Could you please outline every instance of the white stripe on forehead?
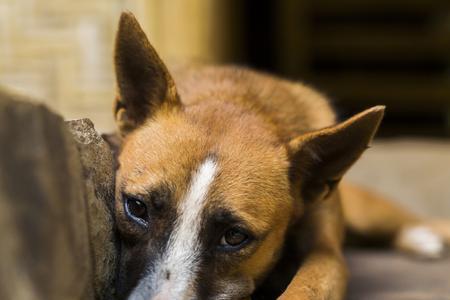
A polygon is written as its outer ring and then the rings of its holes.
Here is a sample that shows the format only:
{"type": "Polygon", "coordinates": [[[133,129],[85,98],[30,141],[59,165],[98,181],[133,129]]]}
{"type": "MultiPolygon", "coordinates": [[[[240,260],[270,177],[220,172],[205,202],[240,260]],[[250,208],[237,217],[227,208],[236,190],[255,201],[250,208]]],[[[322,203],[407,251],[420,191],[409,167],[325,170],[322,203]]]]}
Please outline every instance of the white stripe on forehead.
{"type": "Polygon", "coordinates": [[[168,243],[166,252],[163,257],[161,265],[157,266],[156,274],[156,281],[164,280],[165,273],[170,271],[170,279],[160,285],[159,292],[166,294],[167,292],[171,295],[170,299],[185,299],[188,288],[194,283],[198,268],[200,252],[200,243],[199,236],[201,228],[201,221],[202,213],[205,207],[208,192],[217,172],[217,163],[211,158],[207,158],[192,176],[190,185],[185,196],[181,201],[178,210],[179,215],[168,243]]]}

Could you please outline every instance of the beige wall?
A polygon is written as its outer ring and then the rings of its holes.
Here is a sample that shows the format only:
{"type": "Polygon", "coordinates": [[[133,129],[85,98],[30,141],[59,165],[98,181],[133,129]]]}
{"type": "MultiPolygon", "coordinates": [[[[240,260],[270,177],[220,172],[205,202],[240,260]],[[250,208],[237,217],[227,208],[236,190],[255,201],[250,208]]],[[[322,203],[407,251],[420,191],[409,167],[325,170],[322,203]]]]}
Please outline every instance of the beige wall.
{"type": "Polygon", "coordinates": [[[178,60],[191,60],[206,62],[219,62],[224,60],[229,49],[230,41],[229,31],[227,26],[233,26],[226,21],[229,6],[226,0],[171,0],[161,1],[151,0],[149,1],[139,1],[144,3],[143,15],[139,15],[140,19],[144,20],[144,25],[150,36],[150,40],[162,55],[169,61],[178,60]]]}
{"type": "Polygon", "coordinates": [[[219,33],[224,29],[216,13],[221,10],[225,1],[200,0],[33,0],[0,0],[0,85],[37,98],[63,114],[67,118],[91,117],[101,131],[113,128],[111,114],[111,100],[114,95],[114,79],[112,61],[113,42],[118,18],[122,10],[127,9],[135,13],[149,35],[152,42],[164,58],[173,61],[188,60],[219,61],[227,43],[227,35],[219,33]]]}
{"type": "Polygon", "coordinates": [[[79,0],[75,1],[65,0],[36,1],[26,0],[0,0],[0,84],[16,91],[36,97],[69,118],[80,117],[95,111],[95,117],[107,126],[107,117],[98,112],[109,109],[108,101],[113,97],[113,82],[111,58],[113,35],[117,17],[122,7],[121,1],[101,0],[79,0]]]}

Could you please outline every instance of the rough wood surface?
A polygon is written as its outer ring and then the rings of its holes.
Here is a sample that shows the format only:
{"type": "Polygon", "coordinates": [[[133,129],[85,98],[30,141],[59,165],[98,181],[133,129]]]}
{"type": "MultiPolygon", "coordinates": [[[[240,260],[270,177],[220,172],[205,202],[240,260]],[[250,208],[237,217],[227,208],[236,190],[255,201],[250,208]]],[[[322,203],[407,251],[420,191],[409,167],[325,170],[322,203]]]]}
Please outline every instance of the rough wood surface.
{"type": "Polygon", "coordinates": [[[72,300],[93,299],[91,254],[88,239],[88,226],[80,161],[76,147],[62,119],[41,105],[35,105],[20,101],[13,101],[18,98],[0,93],[0,299],[72,300]]]}
{"type": "Polygon", "coordinates": [[[5,94],[0,91],[0,299],[86,300],[93,299],[112,299],[114,292],[115,265],[117,256],[113,231],[112,207],[114,192],[114,174],[112,154],[107,144],[95,130],[91,121],[87,119],[76,120],[65,123],[61,118],[41,105],[31,104],[16,96],[5,94]]]}
{"type": "Polygon", "coordinates": [[[73,136],[80,154],[83,171],[83,176],[85,187],[85,195],[87,203],[89,226],[89,239],[91,247],[94,270],[94,286],[97,299],[111,299],[114,292],[113,284],[114,280],[117,253],[113,231],[113,218],[112,210],[114,195],[114,179],[113,158],[109,147],[100,135],[96,131],[92,122],[88,119],[79,119],[81,120],[68,121],[67,124],[73,136]]]}

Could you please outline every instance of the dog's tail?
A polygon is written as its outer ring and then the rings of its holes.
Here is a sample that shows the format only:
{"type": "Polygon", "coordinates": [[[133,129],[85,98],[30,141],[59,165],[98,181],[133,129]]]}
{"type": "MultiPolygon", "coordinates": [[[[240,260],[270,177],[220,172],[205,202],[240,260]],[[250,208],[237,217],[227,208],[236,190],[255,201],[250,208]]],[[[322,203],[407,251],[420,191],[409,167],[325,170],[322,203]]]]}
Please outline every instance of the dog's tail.
{"type": "Polygon", "coordinates": [[[399,250],[426,258],[440,258],[445,252],[446,247],[450,246],[450,221],[444,220],[430,220],[414,215],[393,202],[378,194],[354,185],[343,183],[340,190],[344,215],[349,234],[353,239],[366,244],[380,243],[389,244],[399,250]]]}

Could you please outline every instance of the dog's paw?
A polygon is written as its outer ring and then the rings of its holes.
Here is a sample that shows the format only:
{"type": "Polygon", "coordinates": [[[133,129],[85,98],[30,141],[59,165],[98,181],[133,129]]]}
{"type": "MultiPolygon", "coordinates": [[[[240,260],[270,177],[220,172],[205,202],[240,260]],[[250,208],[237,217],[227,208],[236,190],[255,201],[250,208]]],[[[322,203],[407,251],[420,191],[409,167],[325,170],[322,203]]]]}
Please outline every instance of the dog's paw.
{"type": "Polygon", "coordinates": [[[400,250],[406,252],[416,255],[423,258],[434,259],[439,258],[443,256],[445,251],[446,245],[444,237],[434,230],[429,226],[425,225],[418,225],[410,226],[406,227],[400,231],[395,240],[395,247],[400,250]]]}

